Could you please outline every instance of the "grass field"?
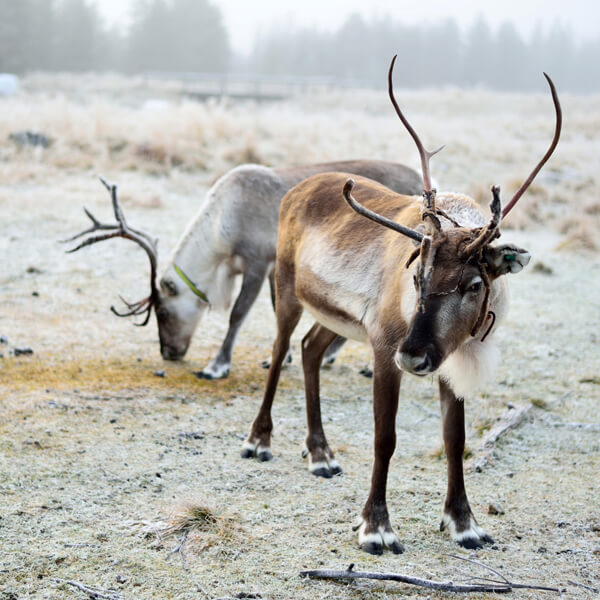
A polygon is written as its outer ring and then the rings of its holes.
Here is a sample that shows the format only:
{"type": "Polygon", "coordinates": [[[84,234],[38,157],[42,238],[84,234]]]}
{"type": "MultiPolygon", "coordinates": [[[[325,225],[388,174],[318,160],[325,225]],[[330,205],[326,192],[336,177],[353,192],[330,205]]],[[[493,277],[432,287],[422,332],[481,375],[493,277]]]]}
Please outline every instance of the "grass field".
{"type": "MultiPolygon", "coordinates": [[[[130,223],[160,237],[159,254],[162,264],[215,178],[237,164],[254,160],[272,166],[351,158],[381,158],[416,165],[416,152],[383,93],[361,90],[301,96],[274,105],[215,101],[199,105],[179,96],[177,86],[111,77],[35,75],[24,80],[20,97],[0,100],[0,370],[0,600],[93,597],[133,599],[208,598],[318,599],[441,598],[448,594],[383,582],[332,583],[302,580],[301,569],[326,568],[385,571],[454,582],[485,574],[447,554],[475,558],[518,582],[558,586],[568,598],[596,597],[589,588],[600,588],[600,436],[599,401],[600,264],[597,230],[600,223],[600,96],[562,96],[565,129],[555,156],[511,215],[503,238],[528,248],[534,256],[526,271],[510,279],[511,310],[499,333],[504,359],[493,381],[467,402],[469,465],[482,456],[485,436],[511,406],[532,406],[525,420],[498,441],[483,471],[468,470],[467,487],[474,513],[497,544],[477,552],[463,551],[438,530],[446,484],[435,381],[404,377],[397,424],[398,442],[387,489],[392,522],[407,552],[373,557],[361,552],[351,526],[367,497],[372,459],[371,383],[357,372],[370,360],[369,348],[349,342],[335,365],[322,373],[323,415],[328,437],[345,473],[332,481],[312,478],[300,456],[305,434],[303,388],[298,345],[311,320],[304,318],[293,341],[294,361],[283,374],[274,410],[274,460],[267,464],[239,460],[239,451],[259,403],[266,373],[259,365],[269,354],[276,327],[265,288],[242,330],[229,379],[209,382],[193,376],[214,354],[226,331],[227,315],[209,314],[199,327],[185,361],[167,364],[160,359],[155,322],[139,329],[109,313],[109,305],[147,295],[147,259],[123,240],[67,256],[58,241],[84,228],[83,204],[103,220],[110,220],[109,198],[96,177],[101,173],[119,184],[121,201],[130,223]],[[42,132],[54,141],[48,149],[17,146],[8,136],[19,130],[42,132]],[[15,356],[15,348],[34,352],[15,356]]],[[[428,147],[447,146],[431,163],[440,189],[467,192],[487,206],[491,183],[500,184],[507,199],[546,149],[554,130],[550,95],[531,96],[448,89],[415,92],[399,89],[396,95],[428,147]]],[[[519,598],[538,598],[550,593],[519,591],[519,598]]]]}

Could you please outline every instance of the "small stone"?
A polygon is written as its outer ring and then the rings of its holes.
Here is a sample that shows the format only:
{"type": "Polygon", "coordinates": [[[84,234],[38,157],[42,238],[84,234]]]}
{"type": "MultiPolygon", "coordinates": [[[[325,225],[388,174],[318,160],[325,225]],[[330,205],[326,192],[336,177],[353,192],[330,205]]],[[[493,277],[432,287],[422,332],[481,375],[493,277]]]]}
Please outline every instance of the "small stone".
{"type": "Polygon", "coordinates": [[[39,292],[35,291],[33,291],[31,295],[34,297],[39,297],[40,293],[39,295],[39,292]]]}
{"type": "Polygon", "coordinates": [[[552,275],[553,273],[553,269],[540,261],[539,261],[534,264],[533,268],[533,272],[539,273],[545,275],[552,275]]]}
{"type": "Polygon", "coordinates": [[[4,335],[0,335],[0,344],[9,344],[8,337],[4,335]]]}
{"type": "Polygon", "coordinates": [[[502,506],[497,502],[493,502],[489,504],[488,509],[488,514],[495,515],[502,515],[504,514],[504,510],[502,506]]]}
{"type": "Polygon", "coordinates": [[[127,577],[124,576],[119,574],[119,575],[116,576],[116,582],[120,584],[123,584],[127,582],[127,577]]]}
{"type": "Polygon", "coordinates": [[[153,374],[154,376],[163,378],[167,375],[166,374],[164,370],[157,370],[153,372],[153,374]]]}

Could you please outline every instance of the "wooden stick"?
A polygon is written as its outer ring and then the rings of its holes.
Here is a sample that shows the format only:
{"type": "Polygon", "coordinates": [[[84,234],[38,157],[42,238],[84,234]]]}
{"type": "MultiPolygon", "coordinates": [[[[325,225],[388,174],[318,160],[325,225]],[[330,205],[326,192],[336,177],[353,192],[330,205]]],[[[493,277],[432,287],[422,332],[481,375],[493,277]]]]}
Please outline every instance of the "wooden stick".
{"type": "Polygon", "coordinates": [[[502,581],[488,580],[491,584],[456,584],[451,581],[447,582],[441,582],[393,573],[382,573],[353,571],[354,564],[350,565],[346,571],[326,570],[313,570],[303,571],[299,574],[309,578],[322,579],[368,579],[396,581],[435,590],[467,593],[474,592],[507,593],[515,589],[529,589],[543,591],[559,592],[559,588],[516,583],[512,582],[496,570],[478,561],[453,555],[447,555],[452,557],[470,562],[490,571],[502,579],[502,581]]]}
{"type": "Polygon", "coordinates": [[[481,472],[485,466],[489,464],[491,456],[495,450],[495,446],[498,440],[509,431],[518,427],[528,415],[533,407],[531,403],[524,406],[512,406],[501,416],[499,420],[484,437],[478,451],[479,457],[472,461],[468,468],[477,472],[481,472]]]}
{"type": "Polygon", "coordinates": [[[501,583],[490,585],[477,584],[471,585],[455,584],[452,582],[441,582],[409,576],[393,573],[382,573],[354,571],[349,569],[345,571],[337,570],[311,570],[303,571],[299,574],[308,578],[319,579],[365,579],[386,580],[395,581],[441,591],[466,592],[482,592],[507,593],[512,590],[511,586],[501,583]]]}

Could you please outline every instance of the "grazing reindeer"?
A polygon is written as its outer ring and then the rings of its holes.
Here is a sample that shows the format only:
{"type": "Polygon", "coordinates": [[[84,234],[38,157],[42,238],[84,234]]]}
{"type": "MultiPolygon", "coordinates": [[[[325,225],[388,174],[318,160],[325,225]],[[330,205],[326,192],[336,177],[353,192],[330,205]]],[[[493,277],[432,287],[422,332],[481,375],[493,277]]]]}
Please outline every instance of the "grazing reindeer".
{"type": "MultiPolygon", "coordinates": [[[[411,194],[420,193],[422,181],[418,173],[404,165],[378,160],[360,160],[317,164],[309,166],[273,169],[257,165],[244,165],[234,168],[218,180],[208,192],[206,199],[182,236],[164,273],[157,286],[157,243],[147,234],[130,228],[125,221],[117,196],[117,187],[102,180],[111,194],[116,225],[102,224],[86,209],[93,226],[66,241],[89,236],[70,252],[106,239],[121,237],[134,241],[146,251],[151,267],[149,297],[135,303],[126,303],[128,310],[122,313],[111,307],[115,314],[122,317],[146,315],[140,325],[147,325],[153,307],[157,320],[162,358],[169,360],[180,360],[186,353],[199,320],[209,306],[226,310],[230,304],[236,275],[242,275],[241,289],[231,311],[228,330],[219,352],[197,376],[212,379],[227,377],[230,371],[233,346],[240,327],[268,275],[274,304],[273,269],[276,251],[278,215],[281,199],[287,191],[305,178],[320,172],[343,171],[372,178],[400,193],[411,194]]],[[[332,362],[344,341],[340,338],[328,350],[327,362],[332,362]]]]}
{"type": "Polygon", "coordinates": [[[395,101],[392,84],[393,59],[388,75],[389,95],[398,115],[414,139],[420,153],[424,183],[423,206],[414,198],[400,195],[366,178],[349,179],[346,173],[319,174],[300,183],[285,196],[281,205],[276,267],[276,312],[278,329],[263,401],[242,451],[242,457],[270,460],[271,407],[291,335],[305,308],[318,320],[302,340],[308,431],[306,442],[310,472],[326,478],[342,472],[326,440],[321,421],[319,393],[319,366],[325,350],[337,335],[371,343],[374,356],[373,404],[374,410],[374,461],[370,492],[358,524],[360,546],[369,553],[380,554],[385,546],[397,554],[404,550],[391,526],[386,503],[386,485],[389,463],[396,444],[395,424],[402,371],[422,376],[438,371],[444,441],[448,463],[448,486],[441,528],[448,528],[455,542],[473,549],[493,540],[478,526],[468,502],[463,479],[464,421],[464,400],[488,372],[497,353],[493,333],[506,311],[507,300],[502,275],[519,272],[529,261],[530,253],[511,244],[491,245],[499,237],[501,220],[521,196],[556,147],[561,129],[561,110],[554,86],[548,76],[557,118],[554,138],[549,150],[502,212],[498,187],[492,187],[491,220],[487,225],[475,202],[462,194],[437,193],[430,184],[429,159],[435,152],[427,152],[395,101]]]}

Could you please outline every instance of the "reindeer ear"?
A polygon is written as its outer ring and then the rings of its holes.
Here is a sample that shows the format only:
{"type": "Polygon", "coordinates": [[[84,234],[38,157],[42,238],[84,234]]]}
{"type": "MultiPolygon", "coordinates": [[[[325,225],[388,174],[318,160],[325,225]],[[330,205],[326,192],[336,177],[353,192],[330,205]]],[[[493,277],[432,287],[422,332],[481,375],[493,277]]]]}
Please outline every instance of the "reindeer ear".
{"type": "Polygon", "coordinates": [[[486,246],[483,252],[483,256],[488,266],[488,273],[494,277],[498,277],[507,273],[518,273],[529,263],[531,256],[527,250],[522,249],[510,244],[505,244],[500,246],[486,246]]]}

